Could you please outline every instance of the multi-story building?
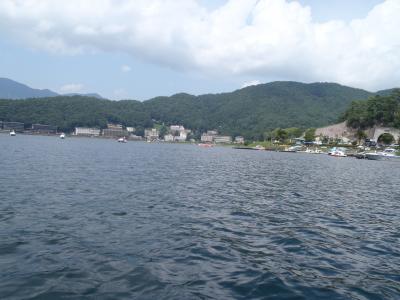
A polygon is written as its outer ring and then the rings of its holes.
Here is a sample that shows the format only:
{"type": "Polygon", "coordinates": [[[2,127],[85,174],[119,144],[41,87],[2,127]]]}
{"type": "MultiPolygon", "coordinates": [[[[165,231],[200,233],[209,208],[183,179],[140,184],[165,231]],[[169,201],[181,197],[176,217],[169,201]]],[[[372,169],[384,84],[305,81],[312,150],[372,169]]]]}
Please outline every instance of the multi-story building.
{"type": "Polygon", "coordinates": [[[107,125],[107,129],[123,129],[123,126],[120,124],[108,123],[107,125]]]}
{"type": "Polygon", "coordinates": [[[149,141],[151,141],[158,140],[159,136],[159,130],[155,128],[150,128],[152,129],[145,129],[145,138],[149,141]]]}
{"type": "Polygon", "coordinates": [[[185,131],[181,131],[179,135],[180,136],[175,136],[174,139],[175,141],[180,142],[185,142],[187,139],[187,131],[183,130],[185,131]]]}
{"type": "Polygon", "coordinates": [[[57,128],[56,126],[41,124],[32,124],[32,131],[36,133],[47,134],[56,134],[57,132],[57,128]]]}
{"type": "Polygon", "coordinates": [[[224,136],[216,135],[218,136],[214,136],[214,142],[217,143],[232,143],[232,140],[231,136],[224,136]]]}
{"type": "Polygon", "coordinates": [[[24,130],[24,123],[18,122],[3,122],[3,130],[13,130],[17,132],[23,132],[24,130]]]}
{"type": "Polygon", "coordinates": [[[174,133],[175,132],[180,132],[185,131],[185,130],[184,126],[178,125],[171,125],[170,128],[170,132],[174,133]]]}
{"type": "Polygon", "coordinates": [[[105,137],[120,137],[127,136],[130,134],[127,131],[121,128],[122,129],[112,128],[106,128],[108,129],[103,129],[102,134],[105,137]]]}
{"type": "Polygon", "coordinates": [[[218,135],[218,131],[216,130],[208,130],[207,133],[207,135],[214,135],[212,136],[218,135]]]}
{"type": "Polygon", "coordinates": [[[201,142],[208,143],[212,143],[214,140],[214,135],[210,135],[205,133],[203,134],[202,134],[201,138],[201,142]]]}
{"type": "Polygon", "coordinates": [[[80,127],[76,127],[75,130],[74,134],[78,136],[99,136],[101,131],[100,129],[94,128],[80,127]]]}
{"type": "Polygon", "coordinates": [[[124,127],[120,124],[116,124],[108,123],[107,125],[107,129],[103,129],[102,133],[104,137],[119,137],[128,136],[129,134],[130,133],[122,128],[124,127]]]}

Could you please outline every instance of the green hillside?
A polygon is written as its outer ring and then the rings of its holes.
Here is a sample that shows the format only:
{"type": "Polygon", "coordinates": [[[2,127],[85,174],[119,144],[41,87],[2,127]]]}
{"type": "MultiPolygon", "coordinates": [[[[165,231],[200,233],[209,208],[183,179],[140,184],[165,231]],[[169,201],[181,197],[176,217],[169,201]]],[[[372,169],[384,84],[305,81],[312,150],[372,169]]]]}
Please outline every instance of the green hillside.
{"type": "Polygon", "coordinates": [[[215,127],[222,132],[233,135],[239,134],[255,138],[262,135],[267,130],[276,128],[299,127],[303,128],[323,126],[336,122],[339,117],[354,99],[365,99],[374,94],[361,90],[330,83],[320,83],[306,84],[294,82],[274,82],[272,83],[248,87],[231,93],[195,96],[180,94],[169,97],[160,97],[144,102],[146,109],[154,120],[170,123],[175,123],[179,122],[190,128],[210,129],[215,127]]]}
{"type": "Polygon", "coordinates": [[[180,124],[200,132],[210,129],[217,129],[222,133],[232,135],[243,135],[249,138],[258,138],[266,131],[279,127],[283,128],[294,127],[308,128],[326,125],[336,122],[345,111],[353,100],[366,99],[374,94],[362,90],[331,83],[318,83],[306,84],[294,82],[274,82],[249,87],[235,91],[231,93],[211,94],[196,96],[185,94],[179,94],[169,97],[158,97],[144,102],[132,101],[112,101],[81,96],[69,97],[55,97],[38,99],[16,100],[0,100],[0,120],[7,121],[19,121],[27,124],[38,123],[57,125],[61,130],[72,131],[75,126],[92,126],[105,127],[107,121],[120,123],[141,128],[152,126],[153,122],[169,124],[180,124]]]}
{"type": "Polygon", "coordinates": [[[377,125],[400,128],[400,89],[392,89],[391,94],[387,93],[381,93],[386,96],[377,95],[366,100],[362,101],[353,101],[342,117],[343,120],[347,120],[349,125],[355,128],[364,129],[377,125]]]}

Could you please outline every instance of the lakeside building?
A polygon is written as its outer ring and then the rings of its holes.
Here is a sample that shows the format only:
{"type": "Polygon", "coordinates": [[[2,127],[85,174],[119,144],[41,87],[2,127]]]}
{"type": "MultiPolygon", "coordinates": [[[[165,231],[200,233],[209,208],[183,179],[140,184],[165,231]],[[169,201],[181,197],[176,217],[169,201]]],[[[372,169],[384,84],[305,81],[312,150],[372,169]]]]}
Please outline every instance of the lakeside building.
{"type": "Polygon", "coordinates": [[[121,124],[117,124],[109,123],[107,125],[107,129],[103,129],[102,131],[102,135],[105,137],[119,137],[128,136],[129,134],[129,132],[125,130],[121,124]]]}
{"type": "Polygon", "coordinates": [[[205,133],[201,135],[201,142],[206,143],[212,143],[214,140],[214,135],[209,135],[205,133]]]}
{"type": "Polygon", "coordinates": [[[123,126],[121,124],[107,123],[107,129],[123,129],[123,126]]]}
{"type": "Polygon", "coordinates": [[[175,136],[174,139],[175,141],[180,142],[185,142],[187,139],[188,134],[187,131],[181,131],[179,135],[180,136],[175,136]]]}
{"type": "Polygon", "coordinates": [[[207,135],[213,135],[214,136],[218,135],[218,131],[216,130],[208,130],[207,133],[207,135]]]}
{"type": "Polygon", "coordinates": [[[10,131],[14,130],[16,132],[23,132],[24,130],[24,123],[18,122],[3,122],[2,125],[2,129],[5,130],[10,130],[10,131]]]}
{"type": "Polygon", "coordinates": [[[166,134],[164,137],[164,141],[167,142],[173,142],[174,140],[174,136],[171,134],[166,134]]]}
{"type": "Polygon", "coordinates": [[[155,128],[150,128],[152,129],[145,129],[145,137],[147,141],[154,141],[159,139],[159,130],[155,128]]]}
{"type": "Polygon", "coordinates": [[[214,137],[214,142],[217,143],[232,143],[232,137],[230,136],[221,136],[219,135],[214,137]]]}
{"type": "Polygon", "coordinates": [[[48,125],[42,124],[32,124],[32,132],[36,133],[45,134],[56,134],[57,132],[57,126],[48,125]]]}
{"type": "Polygon", "coordinates": [[[133,127],[126,127],[126,131],[130,133],[132,133],[136,131],[137,130],[133,127]]]}
{"type": "Polygon", "coordinates": [[[179,133],[185,131],[185,130],[184,126],[178,125],[171,125],[170,127],[170,131],[172,134],[175,133],[179,133]]]}
{"type": "Polygon", "coordinates": [[[214,142],[215,137],[218,135],[218,131],[214,130],[210,130],[201,135],[201,142],[206,143],[210,143],[214,142]]]}
{"type": "Polygon", "coordinates": [[[100,136],[101,130],[96,128],[78,127],[76,127],[75,130],[74,135],[79,136],[100,136]]]}
{"type": "Polygon", "coordinates": [[[235,139],[234,143],[237,144],[244,144],[245,140],[244,141],[244,137],[240,136],[236,136],[235,139]]]}

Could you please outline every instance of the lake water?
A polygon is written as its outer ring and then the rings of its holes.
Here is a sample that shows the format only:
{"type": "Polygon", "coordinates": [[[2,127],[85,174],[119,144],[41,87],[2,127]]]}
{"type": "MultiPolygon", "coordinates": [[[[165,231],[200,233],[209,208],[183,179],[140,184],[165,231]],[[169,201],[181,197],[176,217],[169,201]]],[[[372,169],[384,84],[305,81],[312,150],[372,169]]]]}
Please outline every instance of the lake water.
{"type": "Polygon", "coordinates": [[[27,136],[0,136],[0,299],[400,299],[400,163],[335,158],[315,155],[236,150],[223,147],[206,149],[193,145],[151,144],[138,142],[118,143],[113,140],[27,136]]]}

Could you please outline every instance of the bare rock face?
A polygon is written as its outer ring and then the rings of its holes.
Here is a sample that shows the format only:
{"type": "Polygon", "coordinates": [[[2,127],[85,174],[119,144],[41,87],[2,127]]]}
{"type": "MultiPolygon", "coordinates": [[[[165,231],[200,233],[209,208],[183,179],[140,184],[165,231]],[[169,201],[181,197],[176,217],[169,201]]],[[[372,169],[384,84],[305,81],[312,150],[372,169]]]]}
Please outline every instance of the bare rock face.
{"type": "Polygon", "coordinates": [[[335,139],[336,138],[347,138],[351,140],[355,138],[357,131],[357,130],[348,126],[346,121],[341,123],[320,128],[319,127],[316,131],[316,136],[324,136],[326,137],[335,139]]]}

